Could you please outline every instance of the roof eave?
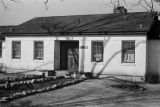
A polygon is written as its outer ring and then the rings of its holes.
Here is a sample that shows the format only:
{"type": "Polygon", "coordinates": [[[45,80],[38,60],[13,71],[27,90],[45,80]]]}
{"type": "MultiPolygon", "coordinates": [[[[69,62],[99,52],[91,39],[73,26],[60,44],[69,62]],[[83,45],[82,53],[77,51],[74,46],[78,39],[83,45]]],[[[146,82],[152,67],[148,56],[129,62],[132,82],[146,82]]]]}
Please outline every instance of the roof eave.
{"type": "Polygon", "coordinates": [[[108,32],[55,32],[48,34],[50,33],[3,33],[3,35],[8,36],[57,36],[55,35],[59,36],[63,36],[66,35],[64,36],[71,35],[137,35],[138,33],[138,35],[142,34],[143,35],[148,33],[148,31],[110,31],[108,32]]]}

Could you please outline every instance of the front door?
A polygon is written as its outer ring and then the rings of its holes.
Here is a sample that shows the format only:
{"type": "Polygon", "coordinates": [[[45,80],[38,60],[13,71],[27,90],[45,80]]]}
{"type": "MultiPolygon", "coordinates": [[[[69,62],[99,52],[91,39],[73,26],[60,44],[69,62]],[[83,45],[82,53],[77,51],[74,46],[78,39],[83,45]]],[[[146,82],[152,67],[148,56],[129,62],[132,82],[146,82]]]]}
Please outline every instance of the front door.
{"type": "Polygon", "coordinates": [[[60,55],[60,64],[61,70],[67,70],[74,71],[78,71],[79,55],[79,43],[76,41],[68,41],[70,42],[66,41],[68,42],[61,42],[60,45],[61,49],[60,52],[61,50],[60,55]]]}

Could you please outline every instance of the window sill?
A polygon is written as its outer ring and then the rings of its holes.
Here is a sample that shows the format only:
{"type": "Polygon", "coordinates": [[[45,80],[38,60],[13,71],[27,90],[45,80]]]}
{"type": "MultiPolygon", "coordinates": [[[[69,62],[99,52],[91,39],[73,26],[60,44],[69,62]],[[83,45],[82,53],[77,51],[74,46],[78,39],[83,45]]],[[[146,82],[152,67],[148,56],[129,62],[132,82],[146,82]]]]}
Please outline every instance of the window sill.
{"type": "Polygon", "coordinates": [[[121,63],[121,66],[136,66],[136,64],[134,63],[121,63]]]}
{"type": "Polygon", "coordinates": [[[40,62],[44,62],[44,60],[42,59],[35,59],[32,61],[39,63],[40,62]]]}
{"type": "Polygon", "coordinates": [[[104,65],[104,62],[92,62],[92,64],[104,65]]]}
{"type": "Polygon", "coordinates": [[[15,59],[17,58],[12,58],[12,61],[19,62],[21,62],[21,59],[19,58],[15,59]]]}

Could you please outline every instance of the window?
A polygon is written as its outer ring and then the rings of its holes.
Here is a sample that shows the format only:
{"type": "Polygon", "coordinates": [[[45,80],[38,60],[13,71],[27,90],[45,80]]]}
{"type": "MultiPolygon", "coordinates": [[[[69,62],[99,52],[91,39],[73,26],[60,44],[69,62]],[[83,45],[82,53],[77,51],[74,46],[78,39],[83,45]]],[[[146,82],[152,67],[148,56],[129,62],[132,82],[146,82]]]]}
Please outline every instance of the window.
{"type": "Polygon", "coordinates": [[[2,58],[2,42],[0,42],[0,58],[2,58]]]}
{"type": "Polygon", "coordinates": [[[12,41],[12,58],[15,59],[20,59],[21,57],[21,42],[19,41],[12,41]]]}
{"type": "Polygon", "coordinates": [[[96,41],[92,42],[92,62],[103,62],[103,42],[99,41],[96,41]]]}
{"type": "Polygon", "coordinates": [[[122,63],[134,63],[135,61],[135,41],[122,41],[122,63]]]}
{"type": "Polygon", "coordinates": [[[43,41],[35,41],[34,44],[34,59],[37,59],[42,60],[43,58],[43,41]]]}

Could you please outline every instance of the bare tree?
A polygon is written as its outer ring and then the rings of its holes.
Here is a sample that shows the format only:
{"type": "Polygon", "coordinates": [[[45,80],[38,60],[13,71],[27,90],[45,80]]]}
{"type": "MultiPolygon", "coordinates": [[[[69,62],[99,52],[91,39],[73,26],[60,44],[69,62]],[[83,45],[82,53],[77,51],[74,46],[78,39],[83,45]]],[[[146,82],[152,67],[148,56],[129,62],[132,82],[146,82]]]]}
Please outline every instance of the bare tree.
{"type": "Polygon", "coordinates": [[[154,10],[154,2],[156,1],[152,0],[140,0],[137,2],[138,3],[134,5],[137,6],[135,5],[140,5],[148,11],[153,12],[154,10]]]}
{"type": "Polygon", "coordinates": [[[20,3],[22,1],[16,0],[0,0],[0,4],[5,8],[3,9],[8,9],[8,4],[9,2],[20,3]]]}
{"type": "Polygon", "coordinates": [[[46,9],[47,11],[48,9],[48,5],[47,7],[48,0],[47,0],[44,2],[46,9]]]}
{"type": "Polygon", "coordinates": [[[104,1],[102,1],[103,4],[107,6],[111,6],[111,4],[114,8],[119,7],[122,5],[121,3],[125,4],[126,6],[127,4],[125,0],[110,0],[108,3],[107,0],[104,1]]]}
{"type": "MultiPolygon", "coordinates": [[[[4,8],[6,11],[8,8],[8,3],[12,2],[15,3],[22,3],[22,1],[20,0],[0,0],[0,3],[4,8]]],[[[48,4],[49,0],[33,0],[37,3],[41,2],[44,3],[45,9],[48,10],[48,4]]]]}
{"type": "Polygon", "coordinates": [[[155,10],[155,4],[158,4],[160,7],[160,0],[138,0],[136,3],[132,4],[128,1],[126,0],[110,0],[108,3],[108,0],[104,0],[103,2],[102,0],[103,4],[105,4],[107,6],[113,6],[114,8],[122,6],[126,6],[130,5],[130,8],[128,9],[132,9],[133,7],[140,6],[144,8],[145,10],[149,12],[149,11],[152,12],[155,10]]]}
{"type": "MultiPolygon", "coordinates": [[[[153,12],[155,8],[155,4],[158,4],[160,7],[160,0],[138,0],[138,1],[130,6],[130,10],[131,9],[136,6],[140,6],[144,8],[145,10],[153,12]]],[[[108,0],[110,1],[106,0],[101,0],[103,3],[104,4],[107,6],[111,6],[115,8],[118,7],[122,6],[126,6],[131,3],[129,2],[132,0],[128,1],[130,0],[108,0]]],[[[8,4],[9,2],[18,3],[23,2],[20,0],[0,0],[0,4],[5,8],[3,9],[8,9],[8,4]]],[[[33,0],[38,3],[39,2],[43,3],[45,7],[46,10],[50,9],[48,7],[49,0],[33,0]]],[[[59,0],[62,2],[65,0],[59,0]]]]}

